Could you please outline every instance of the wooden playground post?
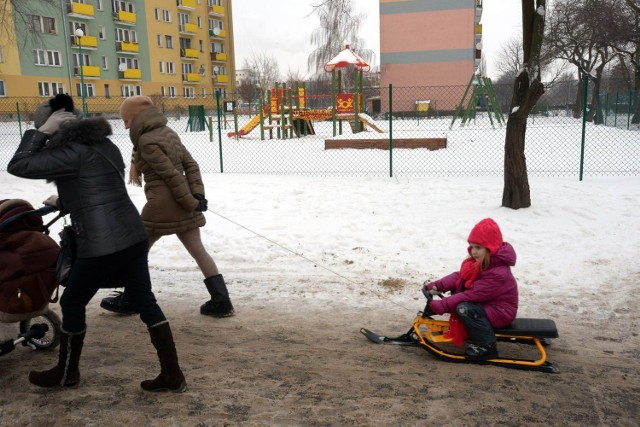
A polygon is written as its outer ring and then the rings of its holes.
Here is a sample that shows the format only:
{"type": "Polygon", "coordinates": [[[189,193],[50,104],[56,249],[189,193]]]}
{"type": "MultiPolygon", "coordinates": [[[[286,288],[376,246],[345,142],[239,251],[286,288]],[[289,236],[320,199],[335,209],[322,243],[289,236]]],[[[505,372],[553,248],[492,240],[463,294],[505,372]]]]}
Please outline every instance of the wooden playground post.
{"type": "Polygon", "coordinates": [[[286,128],[286,118],[285,103],[286,99],[285,95],[286,91],[286,83],[282,83],[282,100],[280,103],[281,105],[280,122],[282,133],[282,139],[286,140],[287,139],[286,128]]]}
{"type": "MultiPolygon", "coordinates": [[[[342,71],[338,69],[338,76],[337,80],[338,88],[337,87],[338,92],[336,93],[341,93],[343,92],[342,81],[342,71]]],[[[342,119],[338,119],[338,127],[339,135],[342,135],[342,119]]]]}
{"type": "Polygon", "coordinates": [[[293,89],[291,88],[288,93],[289,93],[289,137],[293,139],[294,133],[294,104],[293,93],[293,89]]]}
{"type": "Polygon", "coordinates": [[[258,99],[258,103],[259,113],[258,111],[259,116],[260,130],[261,140],[264,141],[264,125],[263,106],[262,99],[261,95],[258,99]]]}
{"type": "Polygon", "coordinates": [[[331,85],[332,90],[331,99],[332,116],[333,132],[334,137],[337,135],[336,124],[337,90],[336,83],[336,77],[335,68],[331,70],[332,76],[331,75],[332,80],[331,85]]]}

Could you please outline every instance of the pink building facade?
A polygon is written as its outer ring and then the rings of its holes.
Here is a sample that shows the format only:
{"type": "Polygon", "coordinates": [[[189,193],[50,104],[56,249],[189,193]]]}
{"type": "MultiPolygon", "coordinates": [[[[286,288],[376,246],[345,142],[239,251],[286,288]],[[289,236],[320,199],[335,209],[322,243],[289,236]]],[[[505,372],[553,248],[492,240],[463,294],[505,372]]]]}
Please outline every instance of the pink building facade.
{"type": "Polygon", "coordinates": [[[410,111],[416,109],[417,101],[424,102],[427,94],[432,106],[440,110],[453,110],[460,101],[464,91],[480,61],[482,29],[480,22],[482,10],[482,0],[380,0],[380,46],[381,92],[382,110],[386,111],[389,83],[402,95],[401,100],[394,96],[394,110],[410,111]],[[434,90],[432,95],[423,93],[429,87],[444,87],[448,89],[434,90]],[[425,90],[414,90],[415,97],[407,96],[415,86],[425,90]]]}

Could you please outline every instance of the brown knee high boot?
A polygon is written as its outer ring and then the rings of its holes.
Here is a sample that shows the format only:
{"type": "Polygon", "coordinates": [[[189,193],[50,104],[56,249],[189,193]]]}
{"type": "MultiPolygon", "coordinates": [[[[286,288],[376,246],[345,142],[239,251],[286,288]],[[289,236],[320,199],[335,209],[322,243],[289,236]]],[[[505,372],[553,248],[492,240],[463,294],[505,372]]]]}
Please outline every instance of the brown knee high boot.
{"type": "Polygon", "coordinates": [[[155,379],[142,381],[141,388],[147,391],[152,391],[157,392],[161,391],[184,392],[187,386],[185,378],[179,366],[177,354],[169,323],[166,321],[148,328],[152,343],[156,349],[161,367],[161,372],[155,379]]]}
{"type": "Polygon", "coordinates": [[[76,386],[79,382],[80,378],[79,367],[79,362],[86,330],[78,333],[68,333],[61,329],[61,339],[58,364],[51,369],[46,371],[33,371],[29,373],[29,381],[33,384],[42,387],[62,386],[69,387],[76,386]]]}
{"type": "Polygon", "coordinates": [[[211,297],[210,301],[208,301],[200,307],[201,314],[216,317],[228,317],[234,315],[234,309],[229,297],[228,291],[224,280],[223,275],[219,274],[205,279],[204,282],[211,297]]]}

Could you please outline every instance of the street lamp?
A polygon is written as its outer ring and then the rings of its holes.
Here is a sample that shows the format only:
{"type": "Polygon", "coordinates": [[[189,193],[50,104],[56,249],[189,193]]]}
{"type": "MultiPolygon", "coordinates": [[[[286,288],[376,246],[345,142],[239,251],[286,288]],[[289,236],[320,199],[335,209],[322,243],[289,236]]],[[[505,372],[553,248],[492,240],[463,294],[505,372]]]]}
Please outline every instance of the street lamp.
{"type": "Polygon", "coordinates": [[[88,111],[85,96],[84,76],[83,67],[82,40],[83,35],[84,37],[84,31],[80,28],[75,29],[75,34],[78,40],[79,54],[80,75],[81,79],[81,95],[83,110],[83,117],[87,117],[88,111]]]}

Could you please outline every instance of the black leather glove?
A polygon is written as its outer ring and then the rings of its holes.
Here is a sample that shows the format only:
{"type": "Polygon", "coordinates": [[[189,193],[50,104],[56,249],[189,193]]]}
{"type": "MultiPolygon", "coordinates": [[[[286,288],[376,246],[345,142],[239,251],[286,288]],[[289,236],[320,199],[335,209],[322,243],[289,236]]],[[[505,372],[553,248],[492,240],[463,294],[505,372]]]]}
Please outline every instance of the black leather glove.
{"type": "Polygon", "coordinates": [[[198,201],[198,205],[195,210],[200,212],[204,212],[207,211],[208,207],[208,202],[204,195],[197,193],[193,195],[198,201]]]}

